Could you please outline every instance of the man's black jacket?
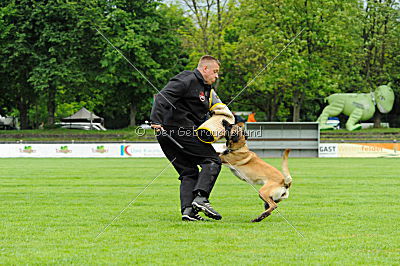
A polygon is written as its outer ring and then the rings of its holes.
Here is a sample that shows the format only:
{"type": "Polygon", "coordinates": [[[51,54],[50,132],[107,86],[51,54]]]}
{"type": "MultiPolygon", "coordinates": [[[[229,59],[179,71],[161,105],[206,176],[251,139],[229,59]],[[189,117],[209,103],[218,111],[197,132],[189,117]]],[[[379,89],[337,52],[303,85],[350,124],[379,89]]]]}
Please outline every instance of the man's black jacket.
{"type": "Polygon", "coordinates": [[[206,84],[199,70],[195,69],[194,71],[184,71],[171,79],[168,83],[155,98],[150,117],[152,123],[165,126],[188,127],[199,127],[205,120],[205,118],[209,110],[209,98],[211,89],[211,85],[206,84]]]}

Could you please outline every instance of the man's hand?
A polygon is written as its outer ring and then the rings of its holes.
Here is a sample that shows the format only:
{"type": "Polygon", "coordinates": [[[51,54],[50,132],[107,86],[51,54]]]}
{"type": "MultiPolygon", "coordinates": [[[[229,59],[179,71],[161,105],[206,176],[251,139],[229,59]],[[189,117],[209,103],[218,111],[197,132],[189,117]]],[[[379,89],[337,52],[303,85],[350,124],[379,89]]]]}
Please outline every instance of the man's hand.
{"type": "Polygon", "coordinates": [[[157,131],[164,130],[162,126],[158,124],[151,124],[151,128],[157,131]]]}

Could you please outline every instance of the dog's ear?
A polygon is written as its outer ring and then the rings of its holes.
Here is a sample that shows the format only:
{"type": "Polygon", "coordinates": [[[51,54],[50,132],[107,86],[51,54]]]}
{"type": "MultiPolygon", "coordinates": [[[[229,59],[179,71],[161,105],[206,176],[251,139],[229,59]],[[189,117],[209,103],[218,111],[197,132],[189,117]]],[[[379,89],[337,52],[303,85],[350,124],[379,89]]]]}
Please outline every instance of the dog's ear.
{"type": "Polygon", "coordinates": [[[223,125],[225,129],[227,129],[231,127],[231,125],[227,120],[223,119],[222,121],[222,125],[223,125]]]}
{"type": "Polygon", "coordinates": [[[225,138],[228,142],[230,138],[230,130],[226,129],[225,130],[225,138]]]}
{"type": "Polygon", "coordinates": [[[242,128],[244,128],[244,122],[238,122],[237,125],[242,128]]]}
{"type": "Polygon", "coordinates": [[[230,139],[230,133],[232,126],[227,120],[223,119],[222,122],[223,127],[224,125],[225,131],[225,139],[228,140],[230,139]]]}

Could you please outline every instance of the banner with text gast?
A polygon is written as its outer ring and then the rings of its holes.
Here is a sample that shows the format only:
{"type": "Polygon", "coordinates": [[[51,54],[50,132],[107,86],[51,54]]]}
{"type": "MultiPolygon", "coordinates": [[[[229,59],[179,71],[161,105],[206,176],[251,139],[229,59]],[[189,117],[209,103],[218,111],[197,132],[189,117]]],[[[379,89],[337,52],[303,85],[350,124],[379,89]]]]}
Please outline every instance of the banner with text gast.
{"type": "Polygon", "coordinates": [[[319,148],[319,157],[396,157],[400,158],[400,143],[320,143],[319,148]]]}

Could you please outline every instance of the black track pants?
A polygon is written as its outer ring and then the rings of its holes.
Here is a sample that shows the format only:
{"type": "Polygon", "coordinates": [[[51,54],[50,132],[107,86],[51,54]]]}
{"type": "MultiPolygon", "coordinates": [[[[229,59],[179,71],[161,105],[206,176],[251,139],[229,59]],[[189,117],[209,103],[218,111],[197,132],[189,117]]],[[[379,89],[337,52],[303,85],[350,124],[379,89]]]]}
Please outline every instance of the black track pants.
{"type": "Polygon", "coordinates": [[[158,134],[157,139],[164,153],[170,162],[171,161],[178,174],[181,181],[180,191],[181,211],[186,207],[190,207],[194,198],[194,192],[201,191],[208,195],[210,194],[212,190],[221,169],[221,161],[215,150],[211,144],[203,143],[194,135],[192,130],[184,130],[173,127],[164,127],[167,133],[183,146],[185,149],[181,149],[172,142],[169,138],[162,134],[158,134]],[[198,170],[200,165],[201,171],[198,170]]]}

